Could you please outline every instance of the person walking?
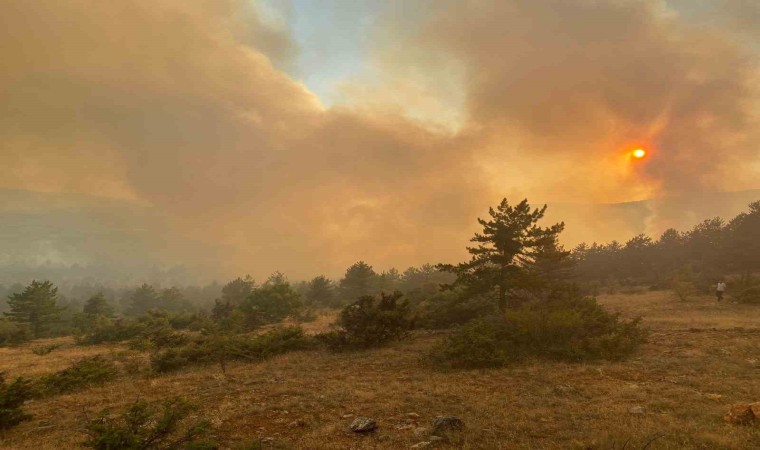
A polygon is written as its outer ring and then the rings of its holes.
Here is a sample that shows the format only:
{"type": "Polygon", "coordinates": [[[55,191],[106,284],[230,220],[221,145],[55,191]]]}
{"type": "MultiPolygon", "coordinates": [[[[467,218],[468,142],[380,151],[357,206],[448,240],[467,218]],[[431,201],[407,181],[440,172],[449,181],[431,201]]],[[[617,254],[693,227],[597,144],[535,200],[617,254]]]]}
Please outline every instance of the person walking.
{"type": "Polygon", "coordinates": [[[717,301],[722,301],[723,299],[724,293],[726,289],[726,283],[720,280],[717,284],[716,289],[716,293],[717,301]]]}

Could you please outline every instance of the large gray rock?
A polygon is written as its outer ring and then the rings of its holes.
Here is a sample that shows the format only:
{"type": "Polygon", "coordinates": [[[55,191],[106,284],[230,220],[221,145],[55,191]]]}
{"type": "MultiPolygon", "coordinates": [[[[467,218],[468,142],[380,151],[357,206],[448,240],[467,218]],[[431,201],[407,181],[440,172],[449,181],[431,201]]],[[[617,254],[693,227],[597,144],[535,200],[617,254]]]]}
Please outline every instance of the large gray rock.
{"type": "Polygon", "coordinates": [[[377,428],[377,424],[375,420],[371,418],[367,417],[358,417],[351,423],[350,428],[353,432],[360,433],[367,433],[375,431],[377,428]]]}

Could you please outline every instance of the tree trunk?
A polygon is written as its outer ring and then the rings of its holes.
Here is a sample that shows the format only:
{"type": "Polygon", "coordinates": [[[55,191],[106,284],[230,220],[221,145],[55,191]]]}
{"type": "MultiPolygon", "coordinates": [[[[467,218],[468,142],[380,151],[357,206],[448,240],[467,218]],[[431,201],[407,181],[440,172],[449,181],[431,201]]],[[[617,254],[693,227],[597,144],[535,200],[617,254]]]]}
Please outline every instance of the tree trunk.
{"type": "Polygon", "coordinates": [[[506,294],[506,285],[502,282],[499,286],[499,302],[498,304],[500,312],[505,312],[507,307],[506,294]]]}
{"type": "Polygon", "coordinates": [[[507,290],[506,279],[506,265],[502,264],[500,269],[499,290],[499,304],[498,304],[500,312],[504,313],[507,308],[507,301],[506,296],[507,290]]]}

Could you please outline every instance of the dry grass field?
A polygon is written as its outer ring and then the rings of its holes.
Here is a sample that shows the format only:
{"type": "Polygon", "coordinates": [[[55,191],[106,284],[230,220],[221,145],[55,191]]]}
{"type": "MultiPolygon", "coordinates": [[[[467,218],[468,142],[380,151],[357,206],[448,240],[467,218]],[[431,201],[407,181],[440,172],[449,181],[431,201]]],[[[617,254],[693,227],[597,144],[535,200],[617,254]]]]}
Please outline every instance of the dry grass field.
{"type": "MultiPolygon", "coordinates": [[[[42,357],[32,353],[32,348],[44,344],[38,341],[21,347],[0,349],[0,370],[12,375],[36,376],[62,369],[81,357],[99,353],[110,355],[134,372],[104,386],[30,402],[25,408],[34,418],[0,435],[0,447],[10,449],[76,449],[84,438],[83,422],[106,406],[119,412],[137,399],[156,401],[179,394],[197,404],[197,415],[211,420],[214,438],[223,448],[324,449],[404,449],[426,440],[432,420],[439,415],[459,415],[466,427],[454,443],[435,443],[428,448],[505,449],[760,449],[760,426],[728,426],[721,417],[733,403],[760,401],[760,309],[701,298],[679,303],[668,291],[636,294],[600,297],[600,303],[627,316],[642,315],[652,334],[639,352],[627,361],[575,364],[535,361],[499,370],[440,373],[427,366],[424,355],[443,336],[433,333],[417,333],[413,339],[380,350],[340,354],[317,351],[290,353],[256,364],[231,364],[224,376],[218,367],[195,368],[168,375],[150,375],[144,355],[135,355],[118,346],[76,347],[70,339],[58,339],[64,346],[42,357]],[[373,435],[361,436],[347,430],[353,416],[375,417],[380,427],[373,435]]],[[[324,317],[308,329],[313,332],[330,323],[324,317]]]]}

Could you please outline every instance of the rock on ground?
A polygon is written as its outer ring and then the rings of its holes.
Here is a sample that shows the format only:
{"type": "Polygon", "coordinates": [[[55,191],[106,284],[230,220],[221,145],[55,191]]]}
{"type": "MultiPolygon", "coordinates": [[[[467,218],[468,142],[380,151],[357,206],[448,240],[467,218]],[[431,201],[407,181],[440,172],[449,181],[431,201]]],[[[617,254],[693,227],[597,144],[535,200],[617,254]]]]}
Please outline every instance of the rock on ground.
{"type": "Polygon", "coordinates": [[[377,428],[377,424],[375,420],[371,418],[367,417],[358,417],[351,423],[350,428],[353,432],[360,433],[365,433],[375,431],[377,428]]]}
{"type": "Polygon", "coordinates": [[[740,404],[732,405],[731,409],[724,416],[724,421],[737,425],[746,425],[760,422],[760,402],[756,403],[748,404],[740,404]]]}

